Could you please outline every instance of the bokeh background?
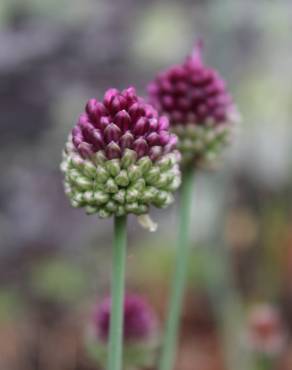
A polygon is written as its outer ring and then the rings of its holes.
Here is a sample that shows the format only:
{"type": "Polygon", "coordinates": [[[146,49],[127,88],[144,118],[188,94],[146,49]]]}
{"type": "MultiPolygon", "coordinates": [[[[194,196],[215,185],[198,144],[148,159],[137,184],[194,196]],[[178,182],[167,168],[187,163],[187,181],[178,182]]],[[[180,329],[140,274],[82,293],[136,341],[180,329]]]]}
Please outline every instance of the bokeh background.
{"type": "MultiPolygon", "coordinates": [[[[134,84],[141,95],[145,95],[145,86],[157,71],[182,60],[190,51],[196,39],[202,37],[205,43],[204,56],[207,63],[218,69],[226,79],[242,114],[243,119],[232,148],[228,151],[220,172],[198,172],[194,189],[192,235],[193,250],[184,312],[178,364],[180,370],[205,370],[228,369],[225,353],[236,353],[231,350],[233,336],[242,337],[249,308],[260,302],[275,305],[282,318],[288,337],[292,327],[292,124],[291,44],[292,24],[292,1],[244,0],[183,0],[179,1],[111,0],[2,0],[0,4],[0,137],[1,143],[0,170],[0,368],[7,370],[91,370],[98,369],[86,355],[82,343],[83,335],[93,303],[108,293],[112,230],[112,222],[86,216],[82,210],[72,209],[63,192],[59,166],[63,145],[87,98],[101,96],[107,87],[123,88],[134,84]]],[[[127,289],[147,296],[163,322],[174,255],[176,209],[176,205],[165,211],[152,211],[152,217],[159,222],[159,232],[150,235],[130,216],[127,289]]],[[[292,369],[288,339],[278,364],[281,369],[292,369]]]]}

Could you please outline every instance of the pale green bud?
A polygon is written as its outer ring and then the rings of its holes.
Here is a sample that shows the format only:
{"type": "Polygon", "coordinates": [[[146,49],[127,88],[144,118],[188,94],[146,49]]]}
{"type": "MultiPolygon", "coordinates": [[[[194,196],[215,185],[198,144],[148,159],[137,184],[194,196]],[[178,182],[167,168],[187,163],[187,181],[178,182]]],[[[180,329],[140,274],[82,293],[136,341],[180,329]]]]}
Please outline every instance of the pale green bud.
{"type": "Polygon", "coordinates": [[[96,170],[96,181],[102,183],[104,183],[109,178],[109,174],[104,167],[98,166],[96,170]]]}
{"type": "Polygon", "coordinates": [[[134,203],[127,203],[125,206],[127,212],[129,212],[136,213],[139,208],[138,203],[136,202],[132,202],[134,203]]]}
{"type": "Polygon", "coordinates": [[[160,175],[160,171],[158,167],[152,167],[145,176],[146,182],[149,184],[153,184],[158,180],[160,175]]]}
{"type": "Polygon", "coordinates": [[[93,204],[95,200],[94,199],[94,193],[91,191],[87,191],[83,194],[83,198],[84,202],[92,204],[92,202],[93,204]]]}
{"type": "Polygon", "coordinates": [[[83,170],[84,174],[92,178],[94,178],[95,177],[97,173],[97,169],[95,165],[91,162],[87,160],[85,160],[83,166],[83,170]]]}
{"type": "Polygon", "coordinates": [[[109,160],[105,163],[107,171],[114,177],[118,175],[120,171],[120,163],[119,159],[111,159],[113,160],[109,160]]]}
{"type": "Polygon", "coordinates": [[[135,189],[131,188],[127,190],[126,195],[126,201],[128,202],[132,202],[136,201],[139,197],[140,193],[135,189]]]}
{"type": "Polygon", "coordinates": [[[140,192],[143,192],[146,185],[145,180],[142,178],[138,179],[131,187],[131,188],[135,189],[140,192]]]}
{"type": "Polygon", "coordinates": [[[111,216],[111,212],[107,211],[107,210],[103,208],[99,210],[98,213],[101,218],[107,218],[111,216]]]}
{"type": "Polygon", "coordinates": [[[127,190],[122,189],[120,190],[116,193],[113,195],[113,199],[117,201],[118,203],[123,204],[125,203],[126,191],[127,190]]]}
{"type": "Polygon", "coordinates": [[[109,178],[105,184],[104,187],[105,191],[109,193],[114,193],[118,192],[119,189],[117,185],[113,179],[111,178],[109,178]]]}
{"type": "Polygon", "coordinates": [[[112,213],[116,211],[118,207],[117,206],[115,202],[113,201],[108,201],[105,205],[105,209],[110,212],[112,213]]]}
{"type": "Polygon", "coordinates": [[[133,182],[137,180],[138,178],[142,177],[142,172],[140,168],[136,165],[131,165],[128,169],[128,173],[129,179],[133,182]]]}
{"type": "Polygon", "coordinates": [[[124,153],[121,159],[121,166],[126,169],[131,165],[135,163],[137,158],[137,154],[136,152],[132,150],[127,148],[128,149],[125,149],[124,153]]]}
{"type": "Polygon", "coordinates": [[[88,215],[96,213],[98,210],[97,208],[93,206],[87,205],[85,208],[85,210],[88,215]]]}
{"type": "Polygon", "coordinates": [[[88,190],[92,188],[92,182],[85,177],[81,176],[80,176],[75,179],[75,184],[82,190],[88,190]]]}
{"type": "Polygon", "coordinates": [[[80,175],[80,173],[75,169],[71,169],[73,170],[69,170],[68,173],[68,177],[70,182],[74,182],[75,183],[77,179],[80,175]]]}
{"type": "Polygon", "coordinates": [[[117,175],[115,179],[116,183],[120,186],[126,187],[129,183],[129,181],[128,174],[126,170],[121,170],[118,175],[117,175]]]}
{"type": "Polygon", "coordinates": [[[164,171],[162,172],[169,170],[172,166],[172,162],[170,157],[168,156],[161,158],[158,162],[157,164],[159,165],[161,171],[164,171]]]}
{"type": "Polygon", "coordinates": [[[94,194],[94,198],[95,202],[99,205],[106,203],[109,199],[109,195],[107,193],[100,191],[96,191],[94,194]]]}
{"type": "Polygon", "coordinates": [[[152,165],[152,162],[150,158],[148,157],[143,157],[138,160],[137,164],[140,168],[142,172],[142,173],[146,173],[147,172],[151,169],[152,165]]]}
{"type": "Polygon", "coordinates": [[[77,168],[78,169],[82,168],[82,167],[84,163],[84,159],[77,155],[75,155],[71,157],[70,164],[73,168],[77,168]]]}
{"type": "Polygon", "coordinates": [[[103,166],[105,161],[107,160],[104,152],[103,151],[99,151],[96,153],[95,154],[93,159],[96,164],[103,166]]]}

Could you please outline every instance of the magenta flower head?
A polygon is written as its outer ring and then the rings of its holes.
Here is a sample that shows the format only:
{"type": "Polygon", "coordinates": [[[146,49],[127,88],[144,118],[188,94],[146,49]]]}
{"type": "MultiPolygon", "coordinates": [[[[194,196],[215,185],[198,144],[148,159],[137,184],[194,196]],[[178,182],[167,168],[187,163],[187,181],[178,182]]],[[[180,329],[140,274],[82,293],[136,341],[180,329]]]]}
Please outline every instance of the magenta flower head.
{"type": "Polygon", "coordinates": [[[194,49],[191,55],[181,64],[173,66],[158,75],[154,81],[149,84],[148,89],[151,103],[162,113],[168,116],[171,124],[172,132],[176,133],[179,139],[178,147],[182,155],[183,163],[195,162],[197,164],[211,161],[219,155],[224,147],[229,143],[232,130],[235,122],[239,121],[239,115],[223,80],[215,70],[208,67],[203,63],[201,54],[202,50],[202,43],[200,42],[194,49]]]}
{"type": "Polygon", "coordinates": [[[247,343],[251,350],[257,353],[272,357],[279,354],[283,350],[286,339],[286,334],[284,330],[283,323],[278,310],[274,307],[268,304],[259,304],[251,309],[248,319],[248,324],[246,337],[247,343]]]}
{"type": "Polygon", "coordinates": [[[177,137],[169,131],[169,120],[164,116],[160,116],[156,110],[136,95],[135,89],[131,87],[120,92],[112,88],[107,90],[102,101],[95,99],[90,99],[68,139],[63,155],[61,168],[65,175],[65,191],[74,207],[84,207],[88,214],[97,213],[100,217],[105,218],[115,215],[120,216],[130,213],[141,215],[147,214],[150,205],[162,208],[167,207],[173,200],[172,194],[178,187],[180,183],[180,173],[178,163],[180,157],[176,149],[177,137]]]}
{"type": "MultiPolygon", "coordinates": [[[[152,365],[155,359],[158,346],[158,323],[157,318],[154,312],[147,302],[140,295],[126,294],[124,302],[124,365],[129,367],[138,366],[148,366],[152,365]]],[[[93,315],[90,333],[88,340],[88,348],[93,357],[102,365],[104,364],[107,356],[107,343],[109,336],[110,319],[111,309],[111,298],[105,298],[95,309],[93,315]]]]}

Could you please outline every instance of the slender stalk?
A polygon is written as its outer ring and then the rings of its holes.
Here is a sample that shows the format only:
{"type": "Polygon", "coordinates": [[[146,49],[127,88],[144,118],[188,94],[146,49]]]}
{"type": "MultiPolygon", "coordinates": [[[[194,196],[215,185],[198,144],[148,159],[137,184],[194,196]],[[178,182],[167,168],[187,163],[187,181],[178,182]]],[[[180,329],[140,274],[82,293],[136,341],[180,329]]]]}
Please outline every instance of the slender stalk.
{"type": "Polygon", "coordinates": [[[186,283],[187,273],[187,267],[189,258],[190,226],[191,204],[191,200],[193,185],[194,170],[191,168],[187,168],[183,174],[179,215],[179,225],[176,256],[176,264],[170,300],[168,317],[166,323],[165,334],[161,357],[159,365],[159,370],[171,370],[174,365],[176,353],[176,349],[179,326],[179,320],[181,315],[183,298],[186,283]]]}
{"type": "Polygon", "coordinates": [[[108,348],[108,353],[107,370],[122,370],[122,362],[123,322],[123,311],[124,295],[126,254],[127,229],[126,228],[127,220],[125,215],[121,217],[116,217],[115,220],[114,232],[113,253],[112,280],[112,289],[111,293],[112,301],[111,311],[110,328],[108,348]]]}
{"type": "Polygon", "coordinates": [[[271,370],[275,368],[275,364],[272,358],[266,354],[262,353],[257,355],[257,370],[271,370]]]}

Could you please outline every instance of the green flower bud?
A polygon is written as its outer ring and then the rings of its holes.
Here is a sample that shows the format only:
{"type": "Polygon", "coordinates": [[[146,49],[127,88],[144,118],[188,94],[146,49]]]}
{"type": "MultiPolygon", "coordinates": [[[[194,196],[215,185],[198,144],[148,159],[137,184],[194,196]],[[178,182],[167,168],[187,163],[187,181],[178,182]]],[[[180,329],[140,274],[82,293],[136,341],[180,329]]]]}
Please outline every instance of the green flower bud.
{"type": "Polygon", "coordinates": [[[116,193],[113,195],[113,199],[119,203],[122,204],[126,203],[125,202],[126,194],[126,190],[122,189],[120,190],[116,193]]]}
{"type": "Polygon", "coordinates": [[[127,148],[125,151],[121,160],[121,166],[126,169],[131,165],[135,163],[137,158],[137,154],[136,152],[132,150],[127,148]]]}
{"type": "MultiPolygon", "coordinates": [[[[162,208],[171,202],[172,198],[169,194],[177,189],[180,183],[180,174],[178,164],[178,157],[176,153],[169,153],[155,161],[146,156],[142,157],[139,160],[135,151],[126,148],[121,158],[106,159],[103,151],[99,151],[91,156],[87,156],[85,151],[86,160],[81,156],[75,148],[69,145],[64,152],[61,167],[65,174],[64,187],[66,195],[68,196],[73,207],[84,207],[87,214],[97,213],[100,217],[105,218],[114,215],[120,216],[130,213],[138,215],[146,215],[150,205],[152,205],[162,208]]],[[[140,144],[139,150],[144,147],[140,144]]],[[[115,155],[118,153],[110,153],[115,155]]]]}
{"type": "Polygon", "coordinates": [[[94,197],[94,193],[91,191],[87,191],[83,194],[83,198],[84,202],[91,204],[94,204],[95,200],[94,197]]]}
{"type": "Polygon", "coordinates": [[[133,188],[129,188],[126,193],[126,201],[130,203],[136,201],[139,197],[140,193],[135,189],[133,188]]]}
{"type": "Polygon", "coordinates": [[[120,186],[125,187],[129,184],[129,179],[128,174],[126,170],[121,170],[118,174],[115,179],[116,183],[120,186]]]}
{"type": "Polygon", "coordinates": [[[87,179],[88,178],[82,176],[78,176],[75,180],[76,181],[74,181],[78,188],[80,188],[82,190],[87,190],[91,189],[92,184],[91,181],[87,179]]]}
{"type": "Polygon", "coordinates": [[[116,203],[113,201],[108,201],[105,206],[105,209],[110,212],[112,213],[116,211],[118,207],[116,203]]]}
{"type": "Polygon", "coordinates": [[[89,205],[85,207],[86,212],[88,215],[96,213],[98,211],[97,207],[91,206],[89,205]]]}
{"type": "Polygon", "coordinates": [[[109,174],[104,167],[99,166],[98,168],[97,166],[96,173],[96,181],[100,183],[102,183],[106,182],[109,177],[109,174]]]}
{"type": "Polygon", "coordinates": [[[134,189],[135,189],[139,192],[143,192],[146,185],[145,179],[141,178],[139,179],[133,184],[131,188],[134,189]]]}
{"type": "Polygon", "coordinates": [[[137,164],[140,168],[142,172],[142,173],[146,173],[147,172],[151,169],[152,165],[152,162],[149,157],[143,157],[138,160],[137,164]]]}
{"type": "Polygon", "coordinates": [[[153,167],[146,173],[145,178],[147,183],[150,184],[155,184],[158,180],[160,176],[160,171],[158,167],[153,167]]]}
{"type": "Polygon", "coordinates": [[[103,166],[106,160],[106,157],[104,152],[103,151],[99,151],[96,153],[95,154],[93,159],[96,164],[99,165],[103,166]]]}
{"type": "Polygon", "coordinates": [[[120,161],[117,159],[111,159],[113,160],[109,160],[106,162],[105,163],[107,171],[114,177],[118,175],[120,171],[120,161]]]}
{"type": "Polygon", "coordinates": [[[99,210],[98,213],[101,218],[107,218],[111,216],[111,212],[107,211],[107,210],[102,208],[102,209],[99,210]]]}
{"type": "Polygon", "coordinates": [[[129,179],[133,182],[137,180],[137,179],[142,177],[142,173],[141,168],[136,165],[131,165],[128,169],[128,173],[129,179]]]}
{"type": "Polygon", "coordinates": [[[104,192],[100,191],[96,191],[94,194],[94,198],[95,202],[99,205],[101,205],[107,202],[110,198],[108,194],[104,192]]]}
{"type": "Polygon", "coordinates": [[[105,184],[104,187],[105,191],[109,193],[114,193],[118,192],[119,189],[117,185],[114,180],[115,179],[109,178],[105,184]]]}
{"type": "Polygon", "coordinates": [[[83,173],[89,177],[94,178],[96,175],[97,171],[96,167],[93,163],[88,160],[85,160],[82,165],[83,169],[83,173]]]}

